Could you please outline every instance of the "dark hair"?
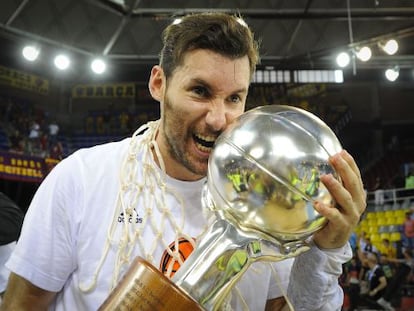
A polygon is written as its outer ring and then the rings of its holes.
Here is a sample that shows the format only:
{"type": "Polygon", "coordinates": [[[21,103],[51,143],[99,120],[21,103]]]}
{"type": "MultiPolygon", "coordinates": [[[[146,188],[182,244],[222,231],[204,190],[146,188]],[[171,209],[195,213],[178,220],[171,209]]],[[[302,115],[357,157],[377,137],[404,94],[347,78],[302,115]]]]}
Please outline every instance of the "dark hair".
{"type": "Polygon", "coordinates": [[[250,63],[250,72],[252,76],[256,66],[259,61],[259,45],[252,32],[244,21],[240,17],[223,13],[200,13],[188,15],[182,18],[180,22],[170,24],[163,32],[163,47],[160,54],[160,64],[167,78],[171,76],[175,69],[182,64],[186,52],[198,49],[207,49],[233,59],[240,58],[247,55],[250,63]]]}

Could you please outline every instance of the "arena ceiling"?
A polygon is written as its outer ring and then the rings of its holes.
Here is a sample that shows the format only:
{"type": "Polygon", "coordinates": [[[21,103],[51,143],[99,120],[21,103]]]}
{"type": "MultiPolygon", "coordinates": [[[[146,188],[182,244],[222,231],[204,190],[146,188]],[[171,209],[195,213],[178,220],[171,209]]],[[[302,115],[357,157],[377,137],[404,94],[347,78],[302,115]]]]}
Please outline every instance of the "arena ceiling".
{"type": "Polygon", "coordinates": [[[243,16],[261,41],[262,64],[275,66],[279,68],[333,68],[336,54],[340,49],[356,49],[364,44],[370,45],[373,49],[373,57],[368,63],[357,62],[356,66],[361,69],[377,69],[397,65],[401,68],[412,68],[414,61],[414,1],[380,0],[256,0],[221,1],[217,0],[176,0],[172,1],[138,0],[1,0],[0,5],[0,42],[2,46],[0,57],[5,57],[9,46],[15,47],[25,43],[35,42],[41,46],[43,50],[64,49],[84,57],[103,56],[113,63],[121,65],[142,64],[147,65],[156,63],[161,44],[160,36],[162,29],[176,17],[186,13],[216,10],[221,11],[239,13],[243,16]],[[378,43],[392,37],[399,41],[400,48],[397,54],[393,56],[385,55],[378,47],[378,43]]]}

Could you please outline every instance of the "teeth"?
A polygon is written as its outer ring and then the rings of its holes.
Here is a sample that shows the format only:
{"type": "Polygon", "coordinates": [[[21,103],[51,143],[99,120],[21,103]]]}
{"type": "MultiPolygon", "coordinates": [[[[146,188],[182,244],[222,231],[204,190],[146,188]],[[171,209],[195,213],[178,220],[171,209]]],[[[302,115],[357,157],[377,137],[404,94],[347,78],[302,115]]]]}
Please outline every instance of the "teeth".
{"type": "Polygon", "coordinates": [[[211,147],[207,147],[202,145],[202,144],[196,142],[196,144],[198,148],[199,149],[204,152],[209,152],[213,149],[211,147]]]}
{"type": "Polygon", "coordinates": [[[195,134],[194,136],[195,142],[197,146],[201,151],[205,152],[209,152],[211,151],[214,144],[216,137],[214,136],[208,135],[202,136],[204,135],[195,134]]]}
{"type": "Polygon", "coordinates": [[[194,135],[199,139],[203,140],[210,143],[214,143],[214,142],[216,138],[215,136],[204,136],[197,134],[194,135]]]}

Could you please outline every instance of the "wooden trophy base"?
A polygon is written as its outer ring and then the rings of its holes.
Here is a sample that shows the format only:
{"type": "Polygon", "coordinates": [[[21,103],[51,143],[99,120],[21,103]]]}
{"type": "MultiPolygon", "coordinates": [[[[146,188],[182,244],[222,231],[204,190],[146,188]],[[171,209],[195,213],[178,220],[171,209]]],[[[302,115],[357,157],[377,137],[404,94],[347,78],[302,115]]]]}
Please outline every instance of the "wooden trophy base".
{"type": "Polygon", "coordinates": [[[203,310],[200,305],[177,286],[157,269],[140,257],[137,257],[133,262],[130,268],[121,281],[97,311],[125,311],[129,310],[140,311],[186,311],[190,310],[199,311],[203,310]]]}

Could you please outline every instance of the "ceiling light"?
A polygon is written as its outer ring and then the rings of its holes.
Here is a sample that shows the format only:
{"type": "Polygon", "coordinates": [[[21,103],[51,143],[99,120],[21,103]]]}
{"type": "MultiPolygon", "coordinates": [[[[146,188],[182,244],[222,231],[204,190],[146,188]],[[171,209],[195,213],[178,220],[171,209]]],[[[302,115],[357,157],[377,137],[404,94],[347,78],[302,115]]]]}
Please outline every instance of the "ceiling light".
{"type": "Polygon", "coordinates": [[[55,57],[54,62],[55,66],[60,70],[65,70],[69,67],[70,63],[70,62],[69,58],[65,55],[64,54],[60,54],[55,57]]]}
{"type": "Polygon", "coordinates": [[[364,62],[368,61],[371,58],[372,54],[371,49],[369,47],[365,46],[356,51],[356,54],[357,58],[364,62]]]}
{"type": "Polygon", "coordinates": [[[388,40],[384,45],[380,44],[381,48],[388,54],[391,55],[395,54],[398,50],[398,42],[396,40],[392,39],[390,40],[388,40]]]}
{"type": "Polygon", "coordinates": [[[175,18],[172,23],[174,25],[180,24],[182,20],[182,18],[175,18]]]}
{"type": "Polygon", "coordinates": [[[342,83],[344,82],[343,71],[341,70],[335,70],[334,74],[335,78],[335,82],[338,83],[342,83]]]}
{"type": "Polygon", "coordinates": [[[22,54],[26,60],[30,61],[34,61],[38,58],[40,51],[37,47],[33,46],[25,46],[22,51],[22,54]]]}
{"type": "Polygon", "coordinates": [[[101,74],[105,72],[106,68],[106,63],[101,59],[94,59],[91,63],[91,68],[93,72],[97,74],[101,74]]]}
{"type": "Polygon", "coordinates": [[[392,82],[393,82],[398,78],[399,74],[399,69],[395,67],[396,68],[390,68],[385,71],[385,75],[388,80],[392,82]]]}
{"type": "Polygon", "coordinates": [[[345,52],[340,52],[336,58],[336,61],[338,65],[338,66],[342,67],[342,68],[347,66],[350,62],[350,58],[349,54],[345,52]]]}

